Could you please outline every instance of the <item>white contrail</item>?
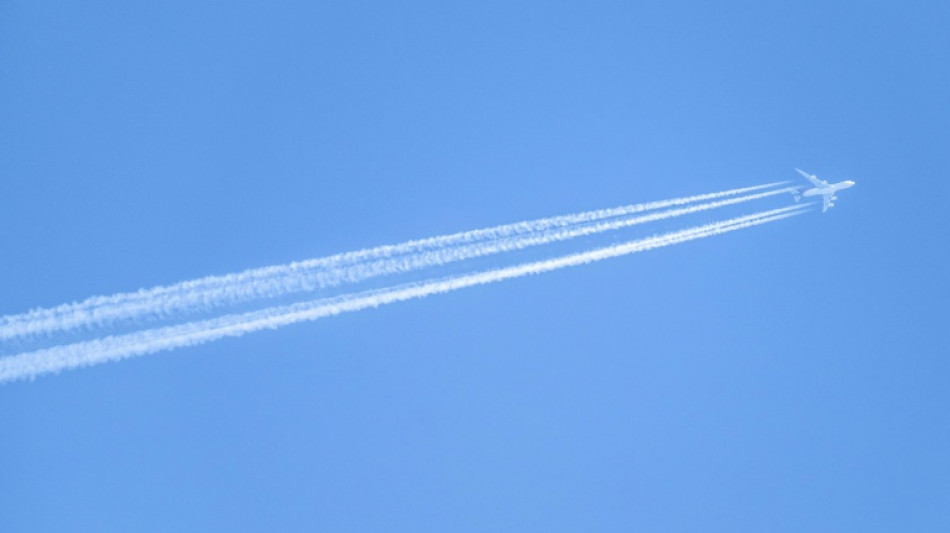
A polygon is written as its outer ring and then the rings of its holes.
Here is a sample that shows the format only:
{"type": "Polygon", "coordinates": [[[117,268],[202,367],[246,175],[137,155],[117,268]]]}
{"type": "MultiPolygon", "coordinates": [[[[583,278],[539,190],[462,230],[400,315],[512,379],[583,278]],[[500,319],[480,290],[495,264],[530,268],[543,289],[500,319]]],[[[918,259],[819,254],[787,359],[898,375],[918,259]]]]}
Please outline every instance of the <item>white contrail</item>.
{"type": "Polygon", "coordinates": [[[0,382],[34,377],[41,374],[122,359],[187,346],[192,346],[230,336],[238,336],[265,329],[273,329],[290,324],[427,296],[588,263],[694,240],[763,224],[801,214],[807,206],[798,205],[754,214],[585,252],[488,271],[396,286],[391,288],[357,293],[202,321],[83,342],[0,358],[0,382]]]}
{"type": "Polygon", "coordinates": [[[788,189],[780,189],[624,219],[618,217],[674,205],[679,205],[774,187],[780,182],[728,191],[549,218],[384,247],[281,266],[268,267],[238,274],[203,279],[151,290],[90,299],[80,303],[0,318],[0,340],[111,324],[117,321],[141,318],[168,318],[176,313],[205,310],[223,305],[316,290],[384,275],[401,273],[487,255],[525,248],[750,201],[784,193],[788,189]],[[370,261],[375,256],[384,258],[370,261]],[[95,304],[85,305],[95,299],[95,304]],[[362,263],[356,257],[364,258],[362,263]]]}
{"type": "Polygon", "coordinates": [[[581,224],[507,238],[483,241],[478,243],[444,248],[362,263],[335,269],[296,273],[289,276],[274,277],[235,287],[226,286],[214,291],[200,293],[200,299],[189,294],[160,303],[163,309],[182,309],[211,300],[224,303],[233,303],[255,299],[273,298],[294,293],[313,291],[346,283],[354,283],[381,276],[406,273],[432,267],[443,266],[450,263],[543,245],[705,211],[787,193],[791,189],[779,189],[766,192],[626,218],[619,218],[588,224],[581,224]]]}

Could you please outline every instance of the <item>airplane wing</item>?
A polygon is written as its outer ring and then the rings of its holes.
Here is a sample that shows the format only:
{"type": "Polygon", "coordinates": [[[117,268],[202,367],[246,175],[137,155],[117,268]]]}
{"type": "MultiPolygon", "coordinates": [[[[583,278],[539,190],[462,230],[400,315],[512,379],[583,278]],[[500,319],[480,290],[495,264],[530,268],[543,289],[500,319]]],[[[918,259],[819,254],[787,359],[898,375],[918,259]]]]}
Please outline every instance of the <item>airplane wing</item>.
{"type": "Polygon", "coordinates": [[[818,179],[817,176],[809,174],[802,170],[797,168],[794,169],[804,177],[816,187],[821,187],[827,185],[827,182],[818,179]]]}
{"type": "Polygon", "coordinates": [[[822,196],[823,203],[822,210],[823,213],[827,211],[829,208],[833,206],[830,194],[826,194],[822,196]]]}

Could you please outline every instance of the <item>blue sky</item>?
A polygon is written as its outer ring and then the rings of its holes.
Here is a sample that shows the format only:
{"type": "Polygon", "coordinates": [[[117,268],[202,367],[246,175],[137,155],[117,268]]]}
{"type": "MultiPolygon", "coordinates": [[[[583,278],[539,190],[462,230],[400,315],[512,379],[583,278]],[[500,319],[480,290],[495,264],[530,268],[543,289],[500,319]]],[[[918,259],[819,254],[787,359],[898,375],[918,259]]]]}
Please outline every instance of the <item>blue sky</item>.
{"type": "Polygon", "coordinates": [[[950,525],[950,443],[945,274],[950,127],[950,8],[943,2],[652,3],[566,2],[392,3],[76,2],[10,1],[0,7],[0,315],[105,294],[530,218],[796,178],[792,167],[859,183],[830,211],[635,256],[0,387],[0,529],[14,531],[398,530],[945,531],[950,525]]]}

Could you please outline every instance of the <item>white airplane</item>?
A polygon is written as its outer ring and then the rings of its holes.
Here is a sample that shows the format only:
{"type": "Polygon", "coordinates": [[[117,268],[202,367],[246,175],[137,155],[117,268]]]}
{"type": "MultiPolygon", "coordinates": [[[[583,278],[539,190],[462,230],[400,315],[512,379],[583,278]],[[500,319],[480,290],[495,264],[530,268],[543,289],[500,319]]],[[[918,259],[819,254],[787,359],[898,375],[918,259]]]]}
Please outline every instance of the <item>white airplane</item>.
{"type": "Polygon", "coordinates": [[[833,202],[838,199],[836,195],[837,191],[855,186],[855,181],[847,180],[838,183],[830,184],[827,181],[819,180],[816,175],[809,174],[797,168],[795,170],[808,180],[814,187],[798,191],[793,192],[796,203],[803,197],[818,196],[822,196],[823,204],[823,213],[829,208],[834,206],[833,202]]]}

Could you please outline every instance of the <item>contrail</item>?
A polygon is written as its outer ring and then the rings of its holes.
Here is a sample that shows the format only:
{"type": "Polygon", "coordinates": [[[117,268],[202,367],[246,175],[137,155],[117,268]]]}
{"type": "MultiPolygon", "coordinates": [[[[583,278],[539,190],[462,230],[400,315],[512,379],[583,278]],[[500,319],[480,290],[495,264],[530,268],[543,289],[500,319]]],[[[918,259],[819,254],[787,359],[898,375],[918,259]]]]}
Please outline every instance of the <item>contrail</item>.
{"type": "Polygon", "coordinates": [[[482,272],[396,286],[390,288],[356,293],[252,312],[83,342],[0,358],[0,382],[34,377],[38,375],[199,344],[226,337],[238,336],[265,329],[274,329],[286,325],[456,290],[594,262],[721,234],[795,216],[807,210],[807,204],[772,210],[584,252],[482,272]]]}
{"type": "Polygon", "coordinates": [[[0,318],[0,340],[110,325],[116,321],[143,318],[168,318],[176,313],[200,311],[229,304],[316,290],[346,283],[354,283],[378,276],[402,273],[452,262],[535,246],[750,201],[785,193],[788,189],[780,189],[624,219],[619,217],[666,207],[731,196],[778,186],[780,182],[726,191],[548,218],[382,247],[307,261],[246,271],[238,274],[206,278],[143,291],[91,298],[82,302],[0,318]]]}
{"type": "MultiPolygon", "coordinates": [[[[272,298],[293,293],[313,291],[346,283],[355,283],[376,277],[410,272],[470,259],[533,247],[681,216],[787,193],[791,189],[779,189],[766,192],[632,217],[615,219],[589,224],[579,224],[541,232],[453,247],[448,247],[392,258],[383,259],[330,270],[299,273],[283,277],[265,278],[252,284],[235,287],[226,286],[218,290],[200,295],[204,302],[211,300],[229,303],[261,298],[272,298]]],[[[162,308],[186,308],[200,301],[188,294],[183,299],[162,302],[162,308]]]]}

